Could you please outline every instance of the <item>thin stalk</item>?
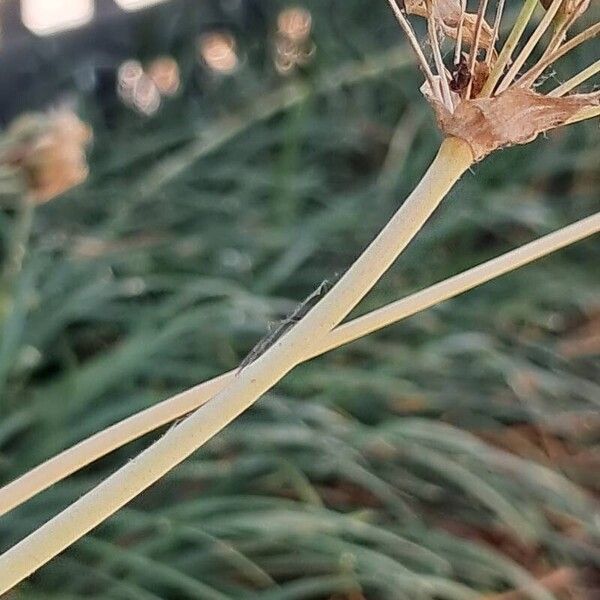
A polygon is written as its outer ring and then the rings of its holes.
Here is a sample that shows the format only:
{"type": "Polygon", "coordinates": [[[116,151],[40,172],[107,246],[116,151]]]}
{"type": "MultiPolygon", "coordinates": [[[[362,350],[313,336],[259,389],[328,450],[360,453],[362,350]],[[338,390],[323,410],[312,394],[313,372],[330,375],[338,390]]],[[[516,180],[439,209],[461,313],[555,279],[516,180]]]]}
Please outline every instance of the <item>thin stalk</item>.
{"type": "Polygon", "coordinates": [[[452,101],[446,69],[441,54],[437,32],[437,27],[434,14],[435,7],[432,0],[428,0],[428,13],[427,17],[428,33],[430,40],[435,63],[439,78],[443,103],[449,111],[453,111],[452,101]]]}
{"type": "Polygon", "coordinates": [[[548,96],[559,97],[563,96],[592,77],[600,72],[600,59],[550,92],[548,96]]]}
{"type": "Polygon", "coordinates": [[[513,63],[508,72],[498,87],[497,94],[501,93],[509,87],[521,68],[525,63],[538,42],[551,24],[557,12],[564,0],[554,0],[540,22],[513,63]]]}
{"type": "MultiPolygon", "coordinates": [[[[326,336],[311,358],[332,350],[392,324],[400,321],[543,257],[600,231],[600,212],[577,222],[406,297],[337,327],[326,336]]],[[[236,370],[232,370],[163,401],[103,430],[62,452],[0,489],[0,517],[33,496],[96,460],[131,441],[183,416],[207,402],[233,379],[236,370]]]]}
{"type": "Polygon", "coordinates": [[[463,35],[464,23],[466,11],[466,0],[461,0],[461,12],[457,29],[457,36],[455,49],[454,60],[454,64],[457,65],[459,64],[461,58],[462,46],[462,39],[463,35]]]}
{"type": "Polygon", "coordinates": [[[596,23],[574,37],[569,41],[559,47],[545,58],[544,57],[533,67],[520,78],[516,83],[521,87],[528,87],[533,84],[538,77],[551,65],[566,54],[581,44],[599,35],[600,33],[600,23],[596,23]]]}
{"type": "Polygon", "coordinates": [[[476,65],[483,22],[484,22],[485,13],[487,8],[488,0],[480,0],[478,8],[473,43],[472,41],[469,58],[469,71],[470,77],[465,94],[465,98],[470,99],[475,71],[475,65],[476,65]]]}
{"type": "Polygon", "coordinates": [[[585,108],[580,111],[574,116],[563,125],[567,125],[590,119],[600,116],[600,106],[591,107],[585,108]]]}
{"type": "Polygon", "coordinates": [[[315,353],[324,339],[358,303],[380,278],[421,228],[453,185],[474,161],[468,143],[456,138],[448,138],[442,144],[437,156],[419,184],[375,239],[322,300],[284,336],[255,361],[237,374],[228,386],[143,452],[55,517],[43,525],[0,557],[0,594],[7,591],[110,516],[186,458],[248,408],[295,366],[315,353]]]}
{"type": "MultiPolygon", "coordinates": [[[[395,0],[388,0],[388,3],[396,19],[403,30],[417,58],[418,63],[426,78],[434,95],[436,91],[435,79],[428,62],[422,50],[415,33],[409,21],[397,4],[395,0]]],[[[443,98],[438,99],[443,103],[443,98]]]]}
{"type": "Polygon", "coordinates": [[[492,39],[491,43],[486,52],[485,62],[488,67],[491,66],[492,56],[493,58],[495,46],[499,36],[499,32],[505,5],[505,0],[499,0],[497,7],[493,30],[492,35],[492,39]]]}
{"type": "Polygon", "coordinates": [[[557,20],[554,33],[542,57],[542,60],[544,58],[556,50],[564,41],[567,33],[569,29],[579,16],[578,12],[580,8],[586,0],[579,0],[573,11],[568,15],[561,15],[557,20]]]}
{"type": "Polygon", "coordinates": [[[510,62],[512,55],[520,40],[530,20],[537,5],[538,0],[526,0],[505,43],[495,64],[480,94],[480,97],[489,97],[493,94],[494,90],[506,67],[510,62]]]}

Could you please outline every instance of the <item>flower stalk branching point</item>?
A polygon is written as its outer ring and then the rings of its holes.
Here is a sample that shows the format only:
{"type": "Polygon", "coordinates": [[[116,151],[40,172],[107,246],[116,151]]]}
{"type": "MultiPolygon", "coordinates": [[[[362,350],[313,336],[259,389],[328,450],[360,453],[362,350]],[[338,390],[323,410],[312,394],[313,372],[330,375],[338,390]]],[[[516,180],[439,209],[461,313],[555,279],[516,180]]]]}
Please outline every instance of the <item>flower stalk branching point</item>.
{"type": "Polygon", "coordinates": [[[589,3],[584,0],[552,0],[545,3],[543,16],[528,38],[522,39],[538,5],[538,0],[525,0],[507,39],[498,52],[496,45],[505,7],[505,0],[496,0],[493,14],[493,28],[488,23],[488,14],[493,3],[488,0],[479,0],[477,13],[467,13],[465,3],[458,0],[406,0],[401,8],[392,0],[387,0],[404,30],[415,31],[409,20],[410,15],[427,19],[428,45],[432,48],[433,64],[425,63],[417,39],[417,57],[422,70],[428,74],[422,88],[423,93],[432,106],[440,128],[444,134],[465,140],[471,148],[476,162],[499,148],[529,143],[539,135],[560,126],[580,120],[577,115],[590,115],[600,104],[600,92],[570,93],[599,72],[597,62],[573,76],[551,93],[543,94],[535,90],[537,79],[561,57],[578,45],[598,35],[598,26],[594,25],[569,41],[565,41],[569,29],[587,10],[589,3]],[[554,22],[556,29],[542,55],[523,76],[519,76],[533,52],[554,22]],[[454,41],[454,64],[448,69],[442,59],[438,32],[443,32],[454,41]],[[462,51],[469,47],[468,55],[462,51]]]}

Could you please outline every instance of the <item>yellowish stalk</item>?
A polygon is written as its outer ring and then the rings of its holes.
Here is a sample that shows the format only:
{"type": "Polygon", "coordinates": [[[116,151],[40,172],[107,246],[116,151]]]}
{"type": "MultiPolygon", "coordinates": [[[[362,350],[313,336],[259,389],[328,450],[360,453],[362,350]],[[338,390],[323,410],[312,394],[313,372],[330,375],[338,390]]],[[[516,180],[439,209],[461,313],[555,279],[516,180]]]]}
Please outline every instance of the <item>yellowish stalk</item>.
{"type": "Polygon", "coordinates": [[[492,36],[492,41],[486,52],[485,63],[490,67],[494,53],[495,46],[498,39],[500,27],[501,22],[504,11],[505,4],[505,0],[499,0],[496,12],[492,36]]]}
{"type": "Polygon", "coordinates": [[[600,72],[600,59],[564,83],[553,90],[548,94],[549,96],[558,97],[564,96],[575,88],[600,72]]]}
{"type": "Polygon", "coordinates": [[[294,367],[314,354],[323,340],[362,299],[418,232],[453,185],[474,161],[467,142],[454,138],[444,140],[434,161],[417,187],[375,239],[329,292],[301,321],[254,362],[238,373],[223,390],[143,452],[55,517],[43,525],[0,557],[0,594],[7,591],[99,524],[167,473],[210,439],[249,407],[294,367]]]}
{"type": "Polygon", "coordinates": [[[498,87],[497,93],[499,94],[508,88],[516,76],[531,54],[537,44],[552,22],[558,10],[562,4],[564,0],[554,0],[538,25],[527,41],[525,45],[521,51],[498,87]]]}
{"type": "MultiPolygon", "coordinates": [[[[477,57],[479,50],[480,39],[483,23],[485,19],[485,13],[487,9],[488,0],[479,0],[479,4],[476,21],[474,37],[469,56],[469,72],[470,76],[465,95],[466,98],[470,98],[471,94],[475,70],[475,66],[477,62],[477,57]]],[[[495,41],[492,37],[491,43],[492,47],[495,41]]]]}
{"type": "MultiPolygon", "coordinates": [[[[228,384],[235,375],[235,371],[230,371],[165,400],[118,423],[98,433],[57,455],[0,489],[0,516],[43,490],[110,452],[147,433],[187,414],[205,403],[228,384]]],[[[600,212],[477,266],[340,326],[327,335],[313,355],[316,356],[360,338],[370,333],[402,320],[444,301],[596,233],[600,231],[600,212]]]]}
{"type": "MultiPolygon", "coordinates": [[[[388,0],[388,3],[397,21],[403,30],[417,58],[418,64],[429,84],[433,93],[435,94],[436,86],[434,77],[428,62],[421,48],[415,33],[409,21],[406,16],[399,7],[396,0],[388,0]]],[[[440,101],[444,101],[440,96],[440,101]]]]}
{"type": "MultiPolygon", "coordinates": [[[[231,371],[183,392],[126,419],[94,435],[52,458],[0,489],[0,516],[60,480],[117,448],[163,425],[183,416],[202,405],[230,382],[236,371],[231,371]]],[[[325,339],[314,355],[324,353],[419,312],[554,251],[600,230],[600,214],[597,214],[455,276],[363,316],[333,330],[325,339]]]]}
{"type": "Polygon", "coordinates": [[[496,85],[502,76],[505,68],[511,61],[512,55],[518,44],[535,10],[538,0],[526,0],[505,43],[493,68],[480,94],[480,97],[488,97],[492,96],[496,85]]]}
{"type": "Polygon", "coordinates": [[[538,77],[540,77],[545,70],[565,55],[583,43],[596,37],[600,34],[600,23],[596,23],[571,39],[558,47],[547,55],[542,56],[539,62],[535,65],[517,81],[517,85],[521,87],[528,87],[532,85],[538,77]]]}

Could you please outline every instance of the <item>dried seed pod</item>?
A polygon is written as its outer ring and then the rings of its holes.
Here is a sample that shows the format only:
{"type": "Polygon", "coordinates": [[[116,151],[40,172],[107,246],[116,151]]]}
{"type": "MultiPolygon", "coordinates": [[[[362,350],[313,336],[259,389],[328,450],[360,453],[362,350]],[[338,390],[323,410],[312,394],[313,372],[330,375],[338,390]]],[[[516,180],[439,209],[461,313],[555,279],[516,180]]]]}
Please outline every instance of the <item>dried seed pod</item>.
{"type": "Polygon", "coordinates": [[[31,198],[38,203],[44,203],[84,181],[88,174],[85,150],[92,138],[92,129],[69,110],[61,110],[45,114],[25,115],[16,120],[8,130],[8,137],[11,141],[11,146],[5,157],[4,161],[21,170],[31,198]]]}

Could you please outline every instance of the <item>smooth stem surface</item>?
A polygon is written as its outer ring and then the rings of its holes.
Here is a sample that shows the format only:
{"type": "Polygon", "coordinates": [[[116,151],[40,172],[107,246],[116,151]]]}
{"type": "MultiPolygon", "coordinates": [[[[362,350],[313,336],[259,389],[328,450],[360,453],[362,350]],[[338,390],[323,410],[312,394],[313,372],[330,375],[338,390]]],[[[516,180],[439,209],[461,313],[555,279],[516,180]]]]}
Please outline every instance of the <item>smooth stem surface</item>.
{"type": "Polygon", "coordinates": [[[525,45],[511,66],[508,72],[500,84],[497,90],[498,94],[504,91],[509,87],[521,68],[525,63],[541,38],[551,24],[558,10],[562,4],[564,0],[554,0],[540,22],[534,31],[529,37],[525,45]]]}
{"type": "MultiPolygon", "coordinates": [[[[0,516],[57,482],[90,463],[133,440],[155,429],[187,414],[205,403],[228,384],[235,375],[235,371],[230,371],[165,400],[101,431],[50,459],[4,487],[0,489],[0,516]]],[[[362,337],[372,332],[399,321],[482,284],[600,231],[600,212],[452,277],[340,326],[328,334],[315,352],[316,356],[362,337]]]]}
{"type": "Polygon", "coordinates": [[[555,97],[560,97],[568,93],[572,90],[600,72],[600,59],[555,89],[547,95],[555,97]]]}
{"type": "Polygon", "coordinates": [[[505,68],[510,62],[513,53],[520,40],[522,35],[526,28],[537,5],[537,0],[526,0],[507,39],[491,72],[480,94],[480,97],[488,97],[492,96],[496,85],[502,76],[505,68]]]}
{"type": "Polygon", "coordinates": [[[373,286],[421,228],[450,189],[474,161],[470,148],[462,139],[450,138],[444,141],[434,161],[417,187],[375,239],[329,292],[299,323],[255,361],[234,377],[229,385],[180,424],[104,481],[5,553],[0,558],[0,594],[7,591],[107,518],[181,462],[243,412],[296,365],[314,354],[325,336],[347,315],[373,286]]]}
{"type": "Polygon", "coordinates": [[[527,72],[517,81],[517,86],[526,87],[532,85],[535,81],[543,72],[547,68],[566,54],[574,49],[581,44],[600,35],[600,23],[596,23],[560,46],[546,56],[543,56],[538,63],[527,72]]]}

